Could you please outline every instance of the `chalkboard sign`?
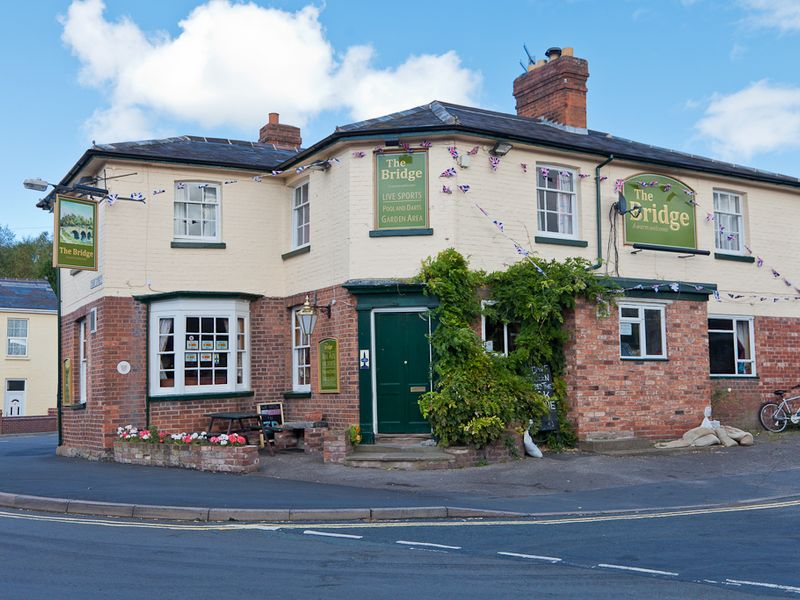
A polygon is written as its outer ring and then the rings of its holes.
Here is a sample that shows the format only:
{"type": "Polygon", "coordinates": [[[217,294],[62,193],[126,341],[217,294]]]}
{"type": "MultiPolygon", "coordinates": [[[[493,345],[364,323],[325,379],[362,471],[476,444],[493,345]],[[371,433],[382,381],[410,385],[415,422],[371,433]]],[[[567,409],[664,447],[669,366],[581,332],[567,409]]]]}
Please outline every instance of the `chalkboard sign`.
{"type": "Polygon", "coordinates": [[[319,366],[319,391],[322,393],[339,393],[339,363],[338,340],[334,338],[329,338],[319,342],[318,364],[319,366]]]}
{"type": "MultiPolygon", "coordinates": [[[[554,389],[551,370],[549,366],[539,366],[531,365],[531,372],[533,384],[536,391],[551,399],[554,393],[554,389]]],[[[539,428],[540,432],[558,431],[559,427],[556,400],[548,400],[549,410],[542,418],[539,428]]]]}

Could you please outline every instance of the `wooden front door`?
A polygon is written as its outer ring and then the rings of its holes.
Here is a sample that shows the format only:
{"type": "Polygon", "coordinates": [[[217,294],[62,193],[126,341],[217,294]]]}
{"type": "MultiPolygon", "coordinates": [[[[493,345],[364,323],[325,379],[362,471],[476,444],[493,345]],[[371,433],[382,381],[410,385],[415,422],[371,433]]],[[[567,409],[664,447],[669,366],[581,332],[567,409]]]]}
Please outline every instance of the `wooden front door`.
{"type": "Polygon", "coordinates": [[[421,394],[430,390],[430,349],[427,337],[429,330],[429,318],[427,312],[375,312],[375,356],[378,433],[430,433],[430,425],[421,415],[417,401],[421,394]]]}

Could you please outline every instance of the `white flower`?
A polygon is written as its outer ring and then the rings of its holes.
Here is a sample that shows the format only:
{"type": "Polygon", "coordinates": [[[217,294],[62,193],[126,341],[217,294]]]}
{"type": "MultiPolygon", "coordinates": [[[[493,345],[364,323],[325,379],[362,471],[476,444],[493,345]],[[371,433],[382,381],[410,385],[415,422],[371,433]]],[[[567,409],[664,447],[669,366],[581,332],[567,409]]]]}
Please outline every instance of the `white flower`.
{"type": "Polygon", "coordinates": [[[198,435],[197,433],[192,433],[190,437],[194,440],[197,439],[198,435]]]}
{"type": "Polygon", "coordinates": [[[227,439],[224,439],[220,441],[220,445],[227,445],[228,443],[227,439]]]}

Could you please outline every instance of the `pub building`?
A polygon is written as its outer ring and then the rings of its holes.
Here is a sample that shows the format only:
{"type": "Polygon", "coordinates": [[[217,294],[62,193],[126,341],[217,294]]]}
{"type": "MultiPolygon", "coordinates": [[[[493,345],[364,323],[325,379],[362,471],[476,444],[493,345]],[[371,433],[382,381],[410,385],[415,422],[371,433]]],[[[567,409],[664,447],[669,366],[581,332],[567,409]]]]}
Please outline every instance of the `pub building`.
{"type": "MultiPolygon", "coordinates": [[[[208,425],[207,412],[253,411],[257,402],[282,401],[286,420],[320,416],[334,432],[359,423],[367,444],[381,434],[430,432],[417,407],[418,396],[430,388],[429,311],[438,301],[412,281],[424,259],[452,246],[469,259],[473,268],[495,271],[523,258],[513,239],[545,259],[583,256],[625,289],[610,317],[600,318],[594,305],[581,303],[566,316],[570,335],[566,348],[569,415],[581,440],[672,438],[699,424],[707,404],[725,424],[755,427],[757,407],[777,388],[796,383],[800,332],[800,272],[797,265],[800,180],[628,140],[586,128],[587,63],[568,48],[554,48],[513,82],[516,115],[436,101],[389,115],[337,127],[330,135],[303,150],[300,131],[271,113],[256,142],[189,136],[95,145],[85,151],[60,184],[89,183],[110,191],[96,206],[97,269],[61,269],[61,361],[70,361],[61,404],[61,454],[99,457],[110,453],[118,425],[153,425],[170,432],[203,431],[208,425]],[[300,323],[306,298],[315,328],[307,335],[300,323]]],[[[485,322],[479,327],[492,351],[508,352],[508,324],[485,322]]],[[[45,210],[53,209],[53,194],[38,203],[45,210]]]]}

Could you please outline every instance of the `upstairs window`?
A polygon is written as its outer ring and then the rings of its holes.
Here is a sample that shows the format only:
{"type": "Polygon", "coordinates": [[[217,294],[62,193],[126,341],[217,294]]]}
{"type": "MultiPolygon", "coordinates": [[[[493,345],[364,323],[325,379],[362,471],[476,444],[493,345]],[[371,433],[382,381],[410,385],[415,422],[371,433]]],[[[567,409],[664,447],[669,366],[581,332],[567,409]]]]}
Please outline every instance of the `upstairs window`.
{"type": "Polygon", "coordinates": [[[620,304],[619,309],[620,345],[620,355],[622,359],[651,359],[666,358],[665,306],[651,305],[620,304]]]}
{"type": "Polygon", "coordinates": [[[743,199],[739,194],[716,190],[713,193],[714,213],[716,226],[715,243],[715,249],[729,253],[742,253],[743,247],[743,199]]]}
{"type": "Polygon", "coordinates": [[[294,189],[293,200],[293,213],[292,248],[299,248],[310,244],[310,215],[309,192],[309,183],[304,183],[294,189]]]}
{"type": "MultiPolygon", "coordinates": [[[[511,352],[516,349],[516,339],[519,333],[520,326],[518,322],[505,323],[487,314],[482,314],[481,320],[482,340],[486,351],[504,355],[505,357],[511,352]]],[[[493,305],[495,301],[486,300],[482,302],[482,307],[489,305],[493,305]]]]}
{"type": "Polygon", "coordinates": [[[577,203],[575,179],[577,175],[575,171],[561,167],[551,166],[537,166],[537,221],[539,233],[554,237],[577,237],[577,203]]]}
{"type": "Polygon", "coordinates": [[[756,375],[755,366],[755,350],[753,324],[753,317],[709,317],[708,324],[710,368],[710,375],[741,376],[752,376],[756,375]]]}
{"type": "Polygon", "coordinates": [[[7,322],[7,356],[12,357],[27,357],[28,329],[28,319],[15,319],[9,318],[7,322]]]}
{"type": "Polygon", "coordinates": [[[220,186],[212,183],[194,182],[177,182],[175,189],[174,214],[174,238],[178,240],[207,241],[218,241],[220,228],[220,186]]]}

